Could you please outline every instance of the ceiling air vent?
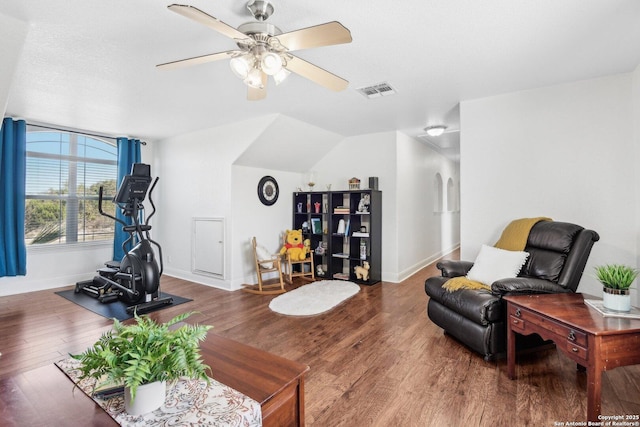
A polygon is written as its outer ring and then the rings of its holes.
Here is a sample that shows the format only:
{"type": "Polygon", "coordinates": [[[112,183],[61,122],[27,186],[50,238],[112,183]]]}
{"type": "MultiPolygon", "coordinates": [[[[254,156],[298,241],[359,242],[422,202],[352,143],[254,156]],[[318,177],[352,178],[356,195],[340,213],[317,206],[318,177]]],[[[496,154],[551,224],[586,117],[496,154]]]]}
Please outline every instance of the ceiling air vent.
{"type": "Polygon", "coordinates": [[[355,89],[364,96],[370,99],[379,97],[384,96],[392,95],[396,93],[395,89],[392,86],[385,82],[383,82],[378,84],[361,88],[355,89]]]}

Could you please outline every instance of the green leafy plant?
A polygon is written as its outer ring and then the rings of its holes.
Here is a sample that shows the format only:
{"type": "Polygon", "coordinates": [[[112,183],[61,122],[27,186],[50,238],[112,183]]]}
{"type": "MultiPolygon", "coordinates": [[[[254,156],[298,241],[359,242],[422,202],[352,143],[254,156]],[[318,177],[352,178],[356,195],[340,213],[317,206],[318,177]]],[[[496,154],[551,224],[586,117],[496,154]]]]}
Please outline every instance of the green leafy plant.
{"type": "Polygon", "coordinates": [[[105,384],[122,384],[129,389],[133,400],[138,386],[157,381],[172,381],[184,376],[209,381],[206,371],[211,369],[201,361],[199,343],[205,339],[207,332],[211,327],[207,325],[185,325],[178,328],[170,327],[190,317],[194,312],[189,312],[177,316],[165,323],[158,323],[148,317],[135,315],[136,324],[125,325],[115,319],[112,330],[105,332],[95,344],[80,354],[70,356],[82,362],[80,379],[87,378],[96,378],[96,387],[105,384]]]}
{"type": "Polygon", "coordinates": [[[606,264],[608,265],[596,266],[595,268],[596,274],[596,278],[602,283],[604,287],[614,289],[620,289],[624,290],[629,289],[632,283],[638,275],[639,271],[629,266],[616,264],[606,264]]]}
{"type": "Polygon", "coordinates": [[[56,223],[51,223],[43,226],[41,230],[38,233],[32,240],[31,244],[46,244],[58,239],[62,236],[63,232],[60,225],[56,223]]]}

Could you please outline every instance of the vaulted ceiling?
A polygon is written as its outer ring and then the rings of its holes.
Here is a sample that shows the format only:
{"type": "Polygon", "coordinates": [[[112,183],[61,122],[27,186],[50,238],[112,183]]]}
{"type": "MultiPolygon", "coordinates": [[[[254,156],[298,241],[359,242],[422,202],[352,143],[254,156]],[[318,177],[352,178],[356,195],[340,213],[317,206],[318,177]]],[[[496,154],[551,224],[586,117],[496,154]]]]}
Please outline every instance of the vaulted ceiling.
{"type": "MultiPolygon", "coordinates": [[[[173,70],[157,70],[155,64],[236,48],[234,41],[167,9],[168,4],[153,0],[22,0],[0,2],[0,14],[27,24],[27,32],[19,59],[14,65],[7,105],[7,114],[41,122],[116,135],[129,135],[153,140],[270,114],[280,114],[344,137],[368,133],[398,130],[418,138],[425,126],[443,123],[451,130],[459,129],[459,101],[632,71],[640,62],[640,0],[452,0],[356,1],[328,0],[318,1],[274,0],[275,13],[267,20],[285,32],[336,20],[352,31],[353,43],[297,51],[298,56],[350,81],[348,89],[336,93],[294,74],[277,87],[270,81],[266,100],[247,101],[245,85],[233,75],[226,60],[173,70]],[[368,100],[355,89],[383,82],[391,85],[397,93],[368,100]]],[[[188,3],[235,27],[252,19],[243,0],[192,0],[188,3]]],[[[441,140],[424,141],[437,146],[457,145],[459,134],[453,133],[441,140]]]]}

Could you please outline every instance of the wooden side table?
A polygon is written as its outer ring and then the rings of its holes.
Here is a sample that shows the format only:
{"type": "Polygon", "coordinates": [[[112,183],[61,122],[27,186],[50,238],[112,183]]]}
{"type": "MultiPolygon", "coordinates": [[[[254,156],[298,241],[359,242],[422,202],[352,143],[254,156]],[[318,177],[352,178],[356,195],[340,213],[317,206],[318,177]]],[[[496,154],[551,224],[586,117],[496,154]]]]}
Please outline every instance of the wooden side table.
{"type": "Polygon", "coordinates": [[[508,376],[511,380],[516,378],[515,365],[515,333],[526,335],[536,333],[546,340],[551,340],[556,343],[557,348],[577,363],[587,369],[587,421],[597,421],[601,411],[601,380],[603,371],[626,365],[640,364],[640,320],[623,318],[605,317],[594,309],[585,304],[582,294],[568,293],[570,294],[553,294],[506,296],[508,319],[507,342],[508,376]]]}

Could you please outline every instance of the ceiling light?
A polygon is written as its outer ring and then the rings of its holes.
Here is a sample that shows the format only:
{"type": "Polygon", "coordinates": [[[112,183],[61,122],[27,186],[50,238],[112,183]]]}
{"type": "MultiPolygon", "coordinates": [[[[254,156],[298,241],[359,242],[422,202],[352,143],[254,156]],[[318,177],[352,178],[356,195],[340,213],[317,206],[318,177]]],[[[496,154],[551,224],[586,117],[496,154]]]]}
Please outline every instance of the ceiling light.
{"type": "Polygon", "coordinates": [[[247,77],[244,79],[244,83],[251,87],[259,89],[263,89],[264,85],[262,79],[262,71],[256,68],[252,68],[249,73],[247,77]]]}
{"type": "Polygon", "coordinates": [[[282,69],[283,62],[281,56],[274,52],[267,52],[262,55],[261,60],[261,65],[262,71],[268,75],[272,76],[276,74],[282,69]]]}
{"type": "Polygon", "coordinates": [[[284,63],[282,58],[277,52],[267,52],[260,54],[249,52],[249,53],[235,57],[230,60],[230,67],[234,74],[241,79],[247,85],[251,87],[260,89],[264,88],[263,73],[267,75],[273,76],[276,86],[286,79],[290,72],[284,68],[284,63]],[[259,61],[255,58],[260,58],[259,61]]]}
{"type": "Polygon", "coordinates": [[[275,74],[273,76],[276,85],[278,85],[284,81],[291,73],[291,72],[284,68],[281,68],[281,70],[275,74]]]}
{"type": "Polygon", "coordinates": [[[437,125],[435,126],[431,126],[424,128],[424,129],[429,136],[435,137],[439,136],[443,134],[447,127],[448,126],[442,125],[437,125]]]}
{"type": "Polygon", "coordinates": [[[246,79],[254,68],[255,58],[251,53],[244,55],[232,58],[230,61],[230,65],[231,69],[236,76],[242,79],[246,79]]]}

